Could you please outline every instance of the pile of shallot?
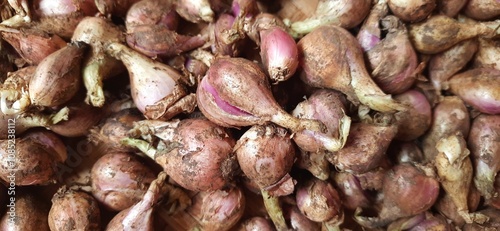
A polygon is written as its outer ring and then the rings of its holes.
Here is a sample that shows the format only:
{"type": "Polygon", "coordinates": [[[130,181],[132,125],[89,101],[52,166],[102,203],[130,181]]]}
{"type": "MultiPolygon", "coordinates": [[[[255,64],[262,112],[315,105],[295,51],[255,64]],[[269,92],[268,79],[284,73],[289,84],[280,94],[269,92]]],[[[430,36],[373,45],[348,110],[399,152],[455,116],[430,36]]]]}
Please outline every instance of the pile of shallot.
{"type": "Polygon", "coordinates": [[[500,46],[500,1],[496,0],[198,0],[3,0],[0,6],[0,198],[0,230],[147,230],[229,230],[312,230],[500,230],[500,46]]]}

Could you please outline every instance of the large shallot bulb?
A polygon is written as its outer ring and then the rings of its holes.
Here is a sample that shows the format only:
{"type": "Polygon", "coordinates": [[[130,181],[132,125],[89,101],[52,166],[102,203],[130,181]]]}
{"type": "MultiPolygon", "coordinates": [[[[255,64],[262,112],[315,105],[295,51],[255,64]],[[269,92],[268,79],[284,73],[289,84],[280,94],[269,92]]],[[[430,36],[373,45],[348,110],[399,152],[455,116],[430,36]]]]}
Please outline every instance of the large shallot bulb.
{"type": "Polygon", "coordinates": [[[422,20],[429,16],[432,12],[436,6],[436,0],[414,0],[410,1],[402,0],[388,0],[388,5],[392,13],[396,16],[402,20],[406,22],[417,22],[422,20]]]}
{"type": "Polygon", "coordinates": [[[455,75],[451,77],[448,83],[450,87],[451,92],[461,98],[464,102],[480,112],[490,114],[500,114],[500,70],[489,68],[474,68],[455,75]]]}
{"type": "Polygon", "coordinates": [[[153,60],[120,43],[112,43],[105,48],[109,54],[123,62],[129,72],[131,95],[137,108],[148,118],[153,119],[157,119],[161,118],[167,120],[182,112],[192,112],[196,106],[194,94],[189,94],[181,80],[182,76],[177,71],[171,67],[158,61],[153,60]]]}
{"type": "Polygon", "coordinates": [[[220,189],[230,185],[236,165],[236,161],[232,153],[236,141],[227,129],[213,123],[205,118],[201,117],[181,120],[177,119],[165,122],[164,121],[146,120],[136,123],[136,127],[129,132],[133,136],[143,136],[152,135],[161,139],[162,144],[155,147],[144,140],[131,138],[122,140],[125,144],[138,147],[145,154],[154,160],[170,175],[171,179],[186,189],[194,191],[212,191],[220,189]]]}
{"type": "Polygon", "coordinates": [[[177,0],[175,9],[178,14],[184,19],[188,21],[193,23],[208,22],[208,23],[213,22],[215,14],[211,8],[211,4],[209,0],[177,0]]]}
{"type": "Polygon", "coordinates": [[[209,119],[220,125],[227,127],[234,127],[247,126],[272,122],[283,127],[287,128],[293,133],[301,131],[315,133],[323,133],[319,136],[313,136],[323,144],[323,148],[330,151],[337,151],[342,147],[346,137],[342,135],[349,130],[350,122],[350,118],[345,116],[339,128],[341,135],[337,138],[323,134],[326,132],[324,124],[316,120],[309,120],[296,118],[284,111],[274,98],[271,92],[267,77],[257,64],[246,59],[240,58],[225,58],[221,57],[216,59],[209,69],[206,75],[198,86],[197,93],[197,98],[198,106],[203,114],[209,119]]]}
{"type": "Polygon", "coordinates": [[[500,170],[500,164],[498,160],[500,157],[500,115],[492,115],[482,114],[473,119],[469,135],[468,143],[474,164],[474,183],[476,187],[487,200],[494,196],[495,192],[494,186],[495,178],[500,170]]]}
{"type": "Polygon", "coordinates": [[[464,14],[469,17],[473,19],[484,21],[485,20],[489,20],[498,18],[499,15],[500,17],[500,2],[496,0],[468,0],[467,3],[464,8],[464,14]]]}
{"type": "Polygon", "coordinates": [[[429,54],[436,54],[444,51],[455,45],[461,41],[479,36],[484,37],[493,37],[497,32],[495,31],[496,27],[485,23],[475,22],[460,22],[457,20],[444,15],[434,15],[423,21],[418,23],[409,24],[409,34],[415,49],[420,53],[429,54]]]}
{"type": "Polygon", "coordinates": [[[298,42],[300,63],[303,71],[300,77],[305,82],[313,87],[328,88],[337,90],[347,95],[348,99],[355,104],[363,104],[374,110],[382,112],[392,112],[404,110],[404,106],[392,99],[390,95],[385,94],[375,83],[366,68],[362,50],[358,41],[349,31],[340,27],[332,25],[326,25],[318,28],[306,35],[298,42]]]}
{"type": "Polygon", "coordinates": [[[413,216],[426,211],[434,204],[438,197],[440,189],[439,182],[433,176],[429,176],[423,171],[412,165],[407,163],[403,163],[395,166],[390,170],[386,172],[383,182],[383,198],[382,207],[379,213],[378,217],[363,217],[358,214],[362,211],[357,209],[354,220],[364,227],[369,228],[382,227],[399,218],[413,216]],[[410,200],[407,198],[413,198],[410,200]]]}
{"type": "Polygon", "coordinates": [[[291,26],[292,31],[299,36],[302,36],[312,31],[321,26],[331,24],[349,29],[358,26],[368,14],[371,8],[372,0],[319,0],[314,15],[306,19],[292,23],[291,26]]]}

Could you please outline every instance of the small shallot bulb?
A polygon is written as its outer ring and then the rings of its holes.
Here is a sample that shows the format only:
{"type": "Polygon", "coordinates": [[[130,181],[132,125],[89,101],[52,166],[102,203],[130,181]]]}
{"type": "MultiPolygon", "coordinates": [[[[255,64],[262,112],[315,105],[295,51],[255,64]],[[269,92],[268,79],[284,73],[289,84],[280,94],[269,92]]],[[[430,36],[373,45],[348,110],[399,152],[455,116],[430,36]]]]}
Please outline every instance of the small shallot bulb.
{"type": "Polygon", "coordinates": [[[425,162],[429,162],[433,161],[438,153],[436,149],[436,143],[442,138],[454,134],[459,130],[466,138],[469,133],[470,125],[470,115],[463,101],[456,96],[445,96],[442,101],[437,104],[433,109],[432,120],[430,128],[422,138],[422,150],[425,156],[425,162]]]}
{"type": "Polygon", "coordinates": [[[474,166],[474,183],[476,187],[486,199],[492,198],[495,194],[494,184],[496,175],[500,170],[500,164],[498,160],[500,157],[500,133],[498,132],[500,128],[500,115],[492,115],[482,114],[473,119],[467,143],[470,149],[474,166]]]}
{"type": "Polygon", "coordinates": [[[343,172],[338,172],[333,174],[333,181],[335,186],[339,191],[342,202],[343,207],[350,210],[354,210],[359,207],[362,208],[368,208],[371,204],[367,192],[365,192],[361,186],[359,179],[351,173],[343,172]]]}
{"type": "Polygon", "coordinates": [[[429,16],[432,12],[436,6],[436,0],[415,0],[411,1],[401,0],[388,0],[388,5],[392,13],[402,20],[406,22],[417,22],[422,20],[429,16]]]}
{"type": "Polygon", "coordinates": [[[16,188],[15,195],[15,202],[9,206],[15,208],[15,210],[5,212],[0,221],[0,229],[3,230],[42,231],[50,231],[48,220],[48,216],[50,208],[48,201],[43,199],[37,195],[35,191],[21,188],[16,188]]]}
{"type": "Polygon", "coordinates": [[[340,171],[344,171],[354,173],[365,173],[379,166],[381,161],[384,157],[387,149],[397,133],[398,127],[395,125],[373,124],[362,122],[357,122],[352,124],[346,144],[342,149],[335,153],[331,153],[327,155],[328,160],[340,171]]]}
{"type": "Polygon", "coordinates": [[[418,23],[409,24],[409,34],[415,49],[419,52],[425,54],[436,54],[444,51],[455,45],[461,41],[479,36],[484,37],[493,37],[496,33],[494,28],[492,28],[485,24],[476,22],[460,22],[457,20],[444,15],[434,15],[423,21],[418,23]]]}
{"type": "MultiPolygon", "coordinates": [[[[454,201],[453,195],[447,193],[443,193],[433,206],[434,209],[448,219],[452,221],[454,225],[459,226],[466,224],[466,220],[468,221],[473,220],[473,223],[480,223],[484,222],[485,217],[478,213],[472,213],[468,214],[463,212],[459,210],[457,205],[454,201]]],[[[470,213],[476,211],[478,207],[480,202],[482,202],[482,197],[475,187],[471,184],[472,187],[470,187],[468,196],[467,197],[467,207],[470,213]]]]}
{"type": "Polygon", "coordinates": [[[449,81],[450,91],[454,94],[461,98],[464,102],[480,112],[490,114],[500,114],[500,70],[489,68],[474,68],[452,76],[449,81]]]}
{"type": "Polygon", "coordinates": [[[434,55],[430,59],[428,63],[428,77],[436,91],[447,90],[449,87],[447,81],[455,74],[465,67],[474,56],[478,50],[478,40],[475,38],[464,40],[458,43],[447,50],[434,55]]]}
{"type": "Polygon", "coordinates": [[[175,8],[176,12],[184,19],[190,22],[194,23],[209,22],[207,23],[213,22],[215,16],[213,11],[211,7],[211,4],[209,0],[177,0],[175,8]]]}
{"type": "Polygon", "coordinates": [[[98,159],[94,164],[91,171],[91,175],[92,195],[107,209],[113,211],[120,211],[130,207],[142,199],[149,185],[155,178],[153,170],[145,164],[136,156],[132,154],[120,152],[106,154],[98,159]]]}
{"type": "Polygon", "coordinates": [[[198,221],[203,230],[216,230],[225,231],[229,230],[236,225],[245,212],[246,201],[242,190],[238,187],[233,187],[227,190],[216,190],[212,192],[198,192],[192,199],[192,205],[185,210],[198,221]]]}
{"type": "Polygon", "coordinates": [[[74,230],[91,231],[100,229],[101,214],[97,200],[89,193],[82,191],[69,189],[63,186],[58,191],[52,198],[52,206],[49,212],[48,219],[49,225],[51,230],[63,231],[64,230],[74,230]]]}
{"type": "Polygon", "coordinates": [[[408,163],[404,163],[395,166],[390,170],[386,172],[383,182],[383,187],[382,191],[384,195],[382,207],[379,213],[378,217],[365,217],[359,216],[360,210],[356,210],[355,220],[364,227],[369,228],[382,227],[399,218],[413,216],[426,211],[434,204],[438,197],[440,189],[439,182],[432,176],[428,176],[421,170],[408,163]],[[410,200],[407,198],[413,198],[410,200]]]}
{"type": "Polygon", "coordinates": [[[176,30],[178,25],[178,16],[175,10],[174,5],[174,1],[170,0],[141,0],[131,6],[127,12],[125,20],[125,25],[128,32],[133,32],[135,27],[145,25],[161,25],[165,27],[170,30],[176,30]]]}
{"type": "Polygon", "coordinates": [[[400,102],[408,105],[408,109],[407,111],[395,113],[396,122],[398,127],[398,131],[394,139],[405,141],[413,140],[421,136],[428,130],[431,125],[432,115],[432,109],[430,104],[428,100],[422,92],[412,89],[400,94],[393,97],[400,102]]]}
{"type": "Polygon", "coordinates": [[[469,0],[465,6],[463,10],[465,15],[473,19],[478,20],[484,21],[485,20],[490,20],[498,18],[499,15],[500,17],[500,2],[495,0],[469,0]]]}
{"type": "Polygon", "coordinates": [[[159,137],[164,144],[155,148],[149,143],[140,139],[124,139],[122,142],[129,145],[136,146],[148,156],[157,162],[168,173],[172,180],[186,189],[193,191],[212,191],[224,188],[231,184],[235,168],[237,165],[233,153],[233,148],[236,142],[229,130],[214,123],[203,117],[179,120],[175,119],[167,122],[151,120],[145,120],[138,122],[134,128],[130,131],[130,134],[138,133],[144,137],[144,135],[153,135],[159,137]]]}
{"type": "Polygon", "coordinates": [[[23,137],[16,138],[15,140],[0,140],[0,147],[1,165],[0,177],[3,181],[8,182],[15,180],[15,185],[46,185],[56,183],[58,179],[58,166],[64,162],[67,157],[65,153],[64,144],[58,137],[51,134],[31,134],[34,133],[44,132],[51,133],[48,131],[32,131],[29,133],[25,133],[23,137]],[[13,142],[15,142],[15,147],[11,147],[13,142]],[[16,170],[14,175],[11,174],[14,169],[16,170]]]}
{"type": "Polygon", "coordinates": [[[303,214],[309,219],[315,222],[320,222],[322,223],[331,230],[337,230],[329,228],[338,228],[339,225],[343,223],[344,218],[344,214],[340,197],[337,191],[329,182],[320,180],[315,178],[311,178],[297,186],[296,199],[297,206],[301,212],[303,214]]]}
{"type": "MultiPolygon", "coordinates": [[[[273,97],[267,77],[257,64],[249,60],[242,58],[225,58],[221,57],[216,59],[209,69],[206,76],[202,79],[198,87],[196,95],[199,109],[207,118],[222,126],[229,127],[235,127],[256,125],[271,122],[288,129],[293,133],[304,130],[321,133],[325,131],[324,124],[316,120],[309,120],[296,118],[283,110],[273,97]]],[[[323,148],[330,151],[334,151],[338,150],[342,147],[346,137],[342,136],[349,130],[350,122],[350,117],[343,117],[343,122],[339,129],[341,134],[338,139],[326,134],[318,138],[324,144],[323,148]]]]}
{"type": "Polygon", "coordinates": [[[289,33],[279,27],[274,27],[260,32],[260,38],[261,44],[260,46],[261,52],[260,52],[262,61],[272,81],[277,83],[278,82],[287,80],[294,74],[299,64],[298,57],[298,49],[295,41],[289,33]]]}
{"type": "Polygon", "coordinates": [[[105,100],[103,86],[103,80],[110,78],[124,72],[125,68],[121,62],[107,54],[104,49],[104,45],[113,42],[121,42],[125,41],[125,37],[121,28],[115,25],[109,20],[102,17],[85,17],[79,22],[74,31],[71,40],[85,43],[89,45],[90,51],[85,56],[82,65],[82,77],[84,85],[87,90],[86,102],[96,107],[103,107],[105,100]]]}
{"type": "Polygon", "coordinates": [[[169,66],[158,61],[153,60],[122,44],[118,43],[112,43],[106,47],[106,51],[114,57],[122,61],[128,70],[130,80],[131,96],[137,108],[144,113],[147,118],[154,119],[162,118],[166,120],[184,111],[189,112],[193,112],[195,105],[195,95],[187,93],[184,86],[179,80],[183,77],[176,70],[169,66]]]}
{"type": "Polygon", "coordinates": [[[457,134],[453,134],[449,136],[441,138],[436,144],[436,149],[438,150],[438,154],[435,159],[435,166],[437,170],[437,173],[441,180],[441,185],[444,190],[451,198],[457,209],[459,214],[463,217],[466,223],[473,223],[473,216],[469,215],[469,211],[467,202],[468,200],[469,191],[472,182],[473,172],[471,160],[469,156],[470,152],[467,148],[466,140],[462,137],[464,136],[458,132],[457,134]]]}
{"type": "Polygon", "coordinates": [[[292,31],[299,36],[302,36],[312,31],[321,26],[331,24],[348,29],[353,28],[360,24],[370,11],[372,2],[371,0],[339,0],[335,1],[318,1],[314,15],[306,19],[292,23],[291,26],[292,31]]]}
{"type": "Polygon", "coordinates": [[[26,62],[31,65],[37,65],[47,56],[63,47],[67,44],[62,38],[57,35],[51,35],[44,32],[40,30],[34,29],[25,29],[21,30],[10,28],[3,27],[0,27],[0,32],[2,39],[9,43],[26,62]]]}
{"type": "Polygon", "coordinates": [[[358,41],[351,33],[344,28],[332,25],[327,25],[318,28],[304,36],[298,43],[300,64],[303,70],[300,76],[305,83],[314,87],[334,89],[339,91],[347,95],[348,100],[358,105],[363,104],[374,110],[382,112],[392,112],[404,110],[403,106],[394,100],[380,89],[373,80],[366,68],[362,50],[358,41]]]}
{"type": "Polygon", "coordinates": [[[406,26],[396,17],[391,15],[383,18],[381,23],[388,32],[382,40],[366,52],[371,75],[376,83],[385,93],[392,94],[397,94],[402,93],[411,87],[416,80],[416,76],[424,66],[418,64],[418,60],[417,55],[409,38],[406,26]]]}
{"type": "Polygon", "coordinates": [[[239,165],[245,176],[256,183],[261,190],[266,208],[268,213],[278,230],[286,230],[287,228],[278,200],[278,196],[292,194],[295,182],[288,175],[293,165],[296,151],[293,143],[286,129],[274,125],[262,126],[256,125],[247,130],[237,142],[234,148],[238,161],[239,165]],[[273,190],[274,186],[279,189],[273,190]]]}
{"type": "Polygon", "coordinates": [[[86,47],[83,43],[75,42],[76,43],[71,43],[46,57],[40,62],[35,71],[34,75],[29,82],[29,93],[31,104],[39,106],[51,107],[58,106],[70,100],[77,92],[81,86],[81,65],[86,47]]]}

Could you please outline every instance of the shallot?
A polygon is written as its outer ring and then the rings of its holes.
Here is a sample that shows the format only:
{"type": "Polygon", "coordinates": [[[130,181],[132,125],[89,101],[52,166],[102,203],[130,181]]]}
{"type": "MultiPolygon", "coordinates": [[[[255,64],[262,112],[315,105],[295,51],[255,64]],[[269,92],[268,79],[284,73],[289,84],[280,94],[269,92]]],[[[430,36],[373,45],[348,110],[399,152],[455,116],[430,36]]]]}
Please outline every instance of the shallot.
{"type": "Polygon", "coordinates": [[[266,218],[260,217],[252,217],[242,222],[238,230],[239,231],[274,231],[274,228],[271,222],[269,222],[266,218]]]}
{"type": "Polygon", "coordinates": [[[184,19],[188,21],[193,23],[208,22],[208,23],[214,21],[215,14],[211,8],[211,4],[209,0],[177,0],[175,8],[176,12],[184,19]]]}
{"type": "Polygon", "coordinates": [[[474,68],[457,74],[451,77],[448,82],[451,92],[462,99],[467,104],[471,106],[475,109],[483,113],[492,114],[500,114],[500,70],[489,68],[474,68]]]}
{"type": "Polygon", "coordinates": [[[479,45],[477,49],[477,53],[474,55],[473,62],[473,66],[476,67],[488,67],[500,70],[500,64],[498,61],[498,57],[500,57],[500,42],[496,40],[492,39],[489,39],[479,38],[479,45]]]}
{"type": "Polygon", "coordinates": [[[437,5],[437,9],[442,13],[450,17],[454,17],[458,15],[467,3],[470,0],[436,0],[437,5]]]}
{"type": "Polygon", "coordinates": [[[50,208],[50,204],[32,191],[28,189],[20,189],[16,188],[15,201],[7,206],[9,210],[5,212],[0,221],[0,230],[12,230],[35,231],[49,231],[48,216],[50,208]]]}
{"type": "Polygon", "coordinates": [[[464,14],[469,17],[478,20],[489,20],[498,18],[499,15],[500,17],[500,2],[495,0],[469,0],[465,6],[463,10],[464,14]]]}
{"type": "Polygon", "coordinates": [[[81,230],[88,231],[100,229],[101,215],[97,200],[89,193],[82,191],[69,189],[63,186],[58,191],[52,198],[52,204],[48,216],[48,223],[51,230],[81,230]]]}
{"type": "Polygon", "coordinates": [[[436,5],[436,0],[415,0],[411,1],[401,0],[387,0],[390,9],[392,13],[402,20],[406,22],[416,22],[421,21],[430,15],[435,8],[437,4],[436,5]]]}
{"type": "Polygon", "coordinates": [[[111,43],[105,48],[108,54],[122,61],[126,67],[129,73],[131,93],[132,98],[137,107],[147,118],[154,119],[162,118],[167,120],[182,112],[193,112],[195,105],[195,95],[187,92],[184,85],[181,81],[182,77],[175,69],[158,61],[153,60],[120,43],[111,43]]]}
{"type": "Polygon", "coordinates": [[[298,49],[295,41],[288,32],[279,27],[274,27],[269,29],[263,30],[260,33],[260,51],[262,62],[270,78],[275,83],[289,79],[295,72],[299,64],[298,55],[298,49]]]}
{"type": "Polygon", "coordinates": [[[134,32],[135,27],[145,25],[161,25],[165,27],[170,30],[176,30],[179,22],[178,16],[175,9],[174,1],[170,0],[141,0],[131,6],[128,10],[125,19],[125,26],[128,32],[134,32]]]}
{"type": "Polygon", "coordinates": [[[422,135],[430,128],[432,119],[432,109],[430,104],[424,94],[416,90],[411,89],[404,92],[393,97],[401,103],[407,104],[409,109],[406,111],[395,113],[395,117],[398,129],[395,139],[403,141],[408,141],[416,139],[422,135]]]}
{"type": "Polygon", "coordinates": [[[304,132],[310,132],[315,139],[322,143],[324,149],[331,151],[336,151],[343,147],[350,124],[350,118],[346,116],[343,117],[339,127],[340,136],[337,138],[327,135],[323,124],[316,120],[309,120],[296,118],[284,111],[276,101],[271,93],[267,77],[258,65],[246,59],[240,58],[225,58],[221,57],[216,59],[209,69],[206,75],[198,86],[196,95],[199,109],[210,120],[220,125],[227,127],[232,127],[247,126],[272,122],[283,127],[287,128],[293,133],[305,130],[304,132]],[[315,133],[320,133],[320,135],[315,135],[315,133]]]}
{"type": "Polygon", "coordinates": [[[303,70],[300,76],[304,82],[314,87],[328,88],[337,90],[347,95],[348,100],[356,104],[363,104],[374,110],[382,112],[392,112],[405,110],[404,106],[395,101],[378,87],[369,74],[366,68],[361,47],[359,43],[353,35],[347,30],[337,26],[331,25],[327,25],[318,28],[304,36],[298,43],[300,64],[303,70]]]}
{"type": "Polygon", "coordinates": [[[474,183],[476,187],[487,200],[495,196],[494,184],[496,175],[500,170],[500,165],[498,160],[500,153],[500,133],[498,132],[500,128],[500,115],[493,115],[481,114],[475,118],[472,122],[467,145],[468,143],[474,165],[474,183]]]}

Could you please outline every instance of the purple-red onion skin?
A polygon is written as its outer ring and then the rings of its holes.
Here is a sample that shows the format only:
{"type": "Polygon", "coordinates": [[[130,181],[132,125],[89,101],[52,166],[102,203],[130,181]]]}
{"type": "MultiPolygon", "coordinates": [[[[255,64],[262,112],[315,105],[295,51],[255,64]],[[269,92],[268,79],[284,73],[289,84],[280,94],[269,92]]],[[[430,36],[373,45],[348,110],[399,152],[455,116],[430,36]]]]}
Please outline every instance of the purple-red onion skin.
{"type": "Polygon", "coordinates": [[[385,126],[387,125],[378,125],[359,122],[352,124],[345,146],[337,152],[327,156],[328,160],[333,164],[341,171],[345,171],[353,173],[364,173],[378,167],[381,160],[382,160],[389,145],[394,138],[397,132],[397,126],[393,125],[385,126]]]}
{"type": "Polygon", "coordinates": [[[495,0],[469,0],[465,6],[463,10],[463,13],[467,16],[473,19],[482,21],[491,20],[498,18],[499,15],[500,17],[500,2],[495,0]]]}
{"type": "Polygon", "coordinates": [[[290,226],[293,230],[312,231],[320,231],[321,227],[320,223],[316,222],[313,221],[308,218],[300,211],[296,205],[290,205],[285,208],[285,218],[290,225],[290,226]]]}
{"type": "Polygon", "coordinates": [[[233,158],[232,150],[236,142],[228,130],[204,118],[194,118],[190,119],[183,119],[175,130],[173,139],[169,141],[172,144],[178,144],[168,150],[159,150],[160,153],[155,157],[155,161],[160,164],[174,181],[186,189],[194,191],[214,191],[230,185],[235,161],[233,158]]]}
{"type": "Polygon", "coordinates": [[[344,208],[355,211],[354,210],[359,207],[362,208],[368,208],[371,204],[366,192],[362,189],[359,181],[356,176],[350,173],[343,172],[333,173],[333,179],[334,183],[340,194],[342,200],[342,204],[344,208]]]}
{"type": "Polygon", "coordinates": [[[94,0],[36,0],[32,2],[33,4],[35,14],[39,17],[48,17],[55,16],[68,15],[77,12],[81,12],[87,15],[91,15],[96,14],[97,10],[94,0]]]}
{"type": "Polygon", "coordinates": [[[152,169],[140,161],[138,157],[132,154],[120,152],[106,154],[98,159],[93,166],[91,172],[92,194],[106,209],[113,211],[120,211],[130,207],[139,201],[146,192],[149,185],[156,177],[152,169]]]}
{"type": "Polygon", "coordinates": [[[204,230],[219,230],[223,231],[230,230],[240,219],[244,213],[246,204],[246,200],[242,190],[238,187],[233,187],[227,190],[218,190],[211,192],[198,192],[192,199],[192,205],[187,208],[187,212],[196,219],[204,230]]]}
{"type": "Polygon", "coordinates": [[[392,142],[388,149],[387,154],[387,155],[393,159],[391,159],[394,163],[398,164],[405,163],[422,163],[425,158],[423,153],[421,149],[417,143],[412,141],[408,142],[405,142],[397,141],[396,142],[392,142]]]}
{"type": "Polygon", "coordinates": [[[474,164],[474,183],[477,188],[486,199],[488,199],[492,197],[494,193],[494,184],[495,178],[500,168],[500,163],[498,160],[500,157],[500,115],[492,115],[482,114],[473,119],[468,139],[468,144],[474,164]]]}
{"type": "Polygon", "coordinates": [[[431,14],[434,9],[435,9],[436,5],[436,0],[415,0],[411,1],[401,0],[388,0],[388,5],[393,14],[400,18],[402,20],[406,22],[416,22],[421,21],[431,14]]]}
{"type": "Polygon", "coordinates": [[[248,178],[256,183],[261,189],[272,185],[276,183],[287,174],[291,169],[295,159],[296,150],[294,144],[289,135],[286,129],[274,125],[262,126],[256,125],[247,130],[237,142],[234,148],[238,161],[240,167],[243,172],[248,178]]]}
{"type": "Polygon", "coordinates": [[[175,31],[179,23],[179,17],[175,11],[173,1],[169,0],[141,0],[132,5],[128,10],[125,19],[125,25],[128,32],[133,32],[136,26],[149,25],[161,25],[165,27],[170,30],[175,31]]]}
{"type": "Polygon", "coordinates": [[[406,111],[396,113],[395,116],[397,122],[398,130],[397,134],[395,136],[396,140],[404,141],[408,141],[416,139],[425,133],[429,128],[431,124],[432,118],[432,109],[430,104],[428,100],[423,93],[416,90],[409,90],[401,94],[394,96],[394,98],[400,102],[408,105],[408,110],[406,111]]]}
{"type": "Polygon", "coordinates": [[[63,189],[57,192],[52,199],[52,206],[49,212],[48,221],[51,230],[74,230],[91,231],[100,229],[101,215],[98,203],[92,195],[83,191],[76,191],[69,189],[63,189]]]}
{"type": "MultiPolygon", "coordinates": [[[[292,115],[299,118],[320,120],[319,121],[325,125],[328,131],[326,133],[331,135],[334,137],[339,137],[338,133],[340,125],[340,121],[345,114],[347,101],[344,95],[337,91],[326,89],[317,89],[305,100],[299,103],[292,112],[292,115]]],[[[315,152],[319,150],[322,150],[323,144],[307,131],[304,131],[295,133],[293,138],[302,150],[310,152],[315,152]]]]}
{"type": "Polygon", "coordinates": [[[315,178],[311,178],[297,187],[296,196],[297,208],[309,219],[316,222],[324,222],[343,218],[343,210],[340,197],[337,191],[329,182],[320,180],[315,178]]]}
{"type": "Polygon", "coordinates": [[[51,54],[42,60],[37,67],[33,76],[29,82],[29,92],[31,103],[35,105],[50,107],[58,106],[68,101],[75,95],[81,86],[81,64],[86,47],[81,43],[71,43],[66,46],[51,54]]]}
{"type": "Polygon", "coordinates": [[[175,9],[178,14],[184,19],[190,22],[195,23],[200,23],[205,22],[209,23],[213,21],[215,16],[213,11],[211,7],[211,4],[209,0],[199,0],[195,1],[187,0],[177,0],[175,9]]]}
{"type": "Polygon", "coordinates": [[[455,75],[449,79],[450,91],[461,98],[466,104],[470,105],[475,109],[483,113],[492,114],[500,114],[500,70],[488,68],[474,68],[455,75]]]}
{"type": "Polygon", "coordinates": [[[278,82],[287,80],[294,74],[299,64],[298,55],[298,49],[295,41],[291,35],[283,29],[279,27],[274,27],[260,32],[260,40],[261,58],[263,63],[266,68],[270,78],[271,78],[272,82],[278,82]]]}
{"type": "Polygon", "coordinates": [[[78,137],[85,136],[89,134],[91,128],[95,126],[99,121],[107,115],[105,109],[91,106],[87,104],[83,102],[74,102],[68,105],[69,111],[68,120],[62,121],[56,124],[51,125],[49,128],[56,133],[62,136],[69,137],[78,137]]]}
{"type": "Polygon", "coordinates": [[[437,104],[433,109],[432,122],[428,131],[421,137],[422,143],[422,150],[425,156],[426,162],[432,162],[437,154],[435,146],[440,138],[453,134],[458,131],[462,133],[466,138],[469,133],[470,125],[470,115],[463,101],[458,96],[445,96],[442,101],[437,104]]]}

